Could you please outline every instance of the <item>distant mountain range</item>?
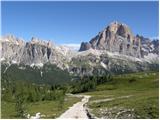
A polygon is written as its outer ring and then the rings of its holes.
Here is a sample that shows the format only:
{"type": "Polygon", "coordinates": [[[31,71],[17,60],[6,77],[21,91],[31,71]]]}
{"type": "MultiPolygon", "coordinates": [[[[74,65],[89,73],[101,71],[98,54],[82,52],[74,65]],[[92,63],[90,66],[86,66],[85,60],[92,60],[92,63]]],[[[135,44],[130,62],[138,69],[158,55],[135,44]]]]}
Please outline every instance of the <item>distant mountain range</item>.
{"type": "Polygon", "coordinates": [[[134,36],[128,26],[122,23],[113,22],[102,31],[88,42],[82,42],[79,51],[76,52],[65,46],[58,46],[54,44],[50,41],[44,41],[37,38],[33,37],[30,42],[26,42],[23,40],[11,35],[1,37],[1,63],[6,65],[7,70],[13,64],[21,66],[25,69],[25,66],[42,68],[47,64],[54,65],[63,71],[64,70],[68,71],[72,75],[102,75],[108,72],[115,74],[120,73],[133,72],[149,70],[158,70],[159,62],[159,39],[151,40],[142,36],[138,35],[134,36]]]}

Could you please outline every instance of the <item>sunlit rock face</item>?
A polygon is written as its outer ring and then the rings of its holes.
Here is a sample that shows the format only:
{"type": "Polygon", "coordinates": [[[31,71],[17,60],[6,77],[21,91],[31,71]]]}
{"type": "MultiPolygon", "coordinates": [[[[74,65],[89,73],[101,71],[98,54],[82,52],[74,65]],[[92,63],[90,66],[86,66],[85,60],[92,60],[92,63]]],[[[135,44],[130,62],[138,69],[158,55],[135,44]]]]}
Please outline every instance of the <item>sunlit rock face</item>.
{"type": "MultiPolygon", "coordinates": [[[[38,65],[42,66],[46,63],[57,64],[58,67],[65,69],[65,63],[69,61],[68,60],[63,53],[63,48],[61,48],[52,44],[51,41],[46,41],[38,39],[39,38],[32,37],[31,41],[27,42],[24,41],[24,40],[14,37],[16,36],[10,35],[8,35],[1,38],[1,54],[1,61],[4,61],[8,63],[31,65],[38,65]]],[[[65,49],[65,55],[67,51],[65,49]]]]}
{"type": "Polygon", "coordinates": [[[53,43],[49,40],[42,40],[33,36],[30,41],[26,41],[20,38],[18,38],[12,35],[9,35],[1,37],[0,51],[1,55],[1,63],[8,63],[9,65],[14,64],[18,64],[28,65],[32,67],[35,66],[43,67],[45,63],[46,64],[53,64],[63,70],[67,70],[69,73],[77,75],[93,75],[98,74],[96,75],[106,74],[106,72],[119,73],[133,72],[149,70],[157,70],[159,65],[159,39],[151,40],[142,36],[138,35],[134,36],[130,29],[127,25],[117,22],[113,22],[108,26],[101,32],[93,38],[88,42],[82,42],[81,46],[79,51],[72,51],[71,49],[64,46],[58,46],[53,43]]]}
{"type": "Polygon", "coordinates": [[[90,48],[100,50],[105,50],[111,52],[117,52],[117,53],[131,56],[135,57],[140,58],[144,56],[143,54],[142,47],[142,37],[138,36],[134,36],[129,27],[125,24],[116,22],[113,22],[109,25],[102,31],[88,42],[82,42],[81,46],[79,51],[84,51],[90,49],[90,48]]]}

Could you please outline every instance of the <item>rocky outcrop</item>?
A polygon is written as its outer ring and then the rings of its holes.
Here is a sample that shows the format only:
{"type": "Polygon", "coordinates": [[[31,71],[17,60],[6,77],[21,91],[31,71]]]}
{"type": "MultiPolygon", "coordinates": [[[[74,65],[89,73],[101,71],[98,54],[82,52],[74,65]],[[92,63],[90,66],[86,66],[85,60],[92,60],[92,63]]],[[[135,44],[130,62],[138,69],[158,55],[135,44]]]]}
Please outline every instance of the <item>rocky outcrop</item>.
{"type": "Polygon", "coordinates": [[[2,50],[1,55],[1,59],[5,59],[7,62],[11,61],[15,63],[16,62],[20,62],[21,56],[22,56],[25,44],[25,42],[21,39],[17,38],[12,35],[10,35],[8,36],[2,37],[1,44],[2,49],[0,50],[2,50]]]}
{"type": "Polygon", "coordinates": [[[79,52],[80,51],[89,50],[91,48],[91,44],[86,42],[82,42],[80,48],[79,52]]]}
{"type": "Polygon", "coordinates": [[[144,36],[137,35],[135,36],[141,40],[141,56],[144,57],[146,55],[151,54],[149,53],[157,54],[158,56],[159,52],[159,40],[157,39],[151,40],[148,38],[142,37],[144,36]]]}
{"type": "MultiPolygon", "coordinates": [[[[90,49],[90,48],[100,50],[105,50],[111,52],[116,52],[120,54],[122,54],[139,58],[143,57],[145,53],[143,53],[142,48],[143,50],[143,45],[144,38],[141,36],[134,36],[129,27],[125,24],[116,22],[113,22],[108,26],[101,32],[95,37],[90,40],[89,43],[85,42],[87,43],[82,42],[81,46],[79,51],[84,51],[90,49]]],[[[148,39],[147,39],[147,41],[152,41],[148,39]]],[[[146,42],[146,39],[145,40],[146,42]]]]}
{"type": "Polygon", "coordinates": [[[1,60],[5,61],[9,63],[19,64],[32,65],[39,65],[41,66],[46,63],[57,64],[57,66],[63,69],[64,69],[67,67],[65,63],[69,62],[68,61],[68,60],[63,53],[58,49],[62,49],[57,46],[53,45],[50,41],[43,41],[37,38],[33,37],[30,42],[25,42],[22,40],[13,36],[14,35],[10,35],[8,36],[2,37],[2,44],[1,42],[2,47],[2,51],[1,60]]]}
{"type": "Polygon", "coordinates": [[[74,74],[77,75],[83,76],[84,75],[97,75],[99,76],[107,74],[105,73],[119,74],[136,72],[141,71],[154,70],[158,70],[159,63],[158,60],[159,59],[158,55],[150,54],[144,58],[138,58],[130,56],[120,54],[116,53],[112,53],[105,50],[99,50],[89,49],[91,50],[84,51],[78,54],[72,58],[69,69],[70,69],[69,71],[74,74]]]}
{"type": "Polygon", "coordinates": [[[156,39],[152,41],[151,44],[152,46],[153,44],[152,51],[153,53],[158,54],[159,54],[159,41],[160,40],[156,39]]]}

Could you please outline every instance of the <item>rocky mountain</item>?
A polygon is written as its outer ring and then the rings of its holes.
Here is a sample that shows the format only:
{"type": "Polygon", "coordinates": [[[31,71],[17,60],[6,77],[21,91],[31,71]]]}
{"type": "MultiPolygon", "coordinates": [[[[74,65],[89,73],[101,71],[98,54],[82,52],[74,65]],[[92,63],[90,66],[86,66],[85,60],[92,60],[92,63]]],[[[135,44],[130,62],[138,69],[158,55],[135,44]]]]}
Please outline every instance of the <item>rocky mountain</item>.
{"type": "Polygon", "coordinates": [[[56,64],[59,68],[63,68],[62,69],[67,67],[65,63],[69,62],[69,58],[65,56],[68,54],[71,54],[67,48],[61,46],[57,46],[52,43],[53,42],[47,41],[43,41],[37,38],[33,37],[32,38],[30,42],[25,42],[21,39],[17,38],[12,35],[7,35],[9,36],[4,36],[1,41],[2,49],[1,61],[2,61],[15,64],[23,64],[33,66],[39,66],[41,67],[46,63],[56,64]]]}
{"type": "Polygon", "coordinates": [[[142,36],[137,35],[136,37],[137,37],[141,39],[141,53],[143,58],[144,56],[150,54],[148,53],[159,54],[159,40],[158,39],[150,40],[149,38],[145,38],[142,36]]]}
{"type": "Polygon", "coordinates": [[[111,52],[117,52],[117,53],[135,57],[140,58],[145,56],[143,55],[147,55],[150,53],[154,53],[158,54],[158,40],[157,40],[154,42],[153,42],[149,39],[142,36],[136,35],[135,37],[134,35],[129,27],[125,24],[116,22],[113,22],[102,31],[88,42],[82,42],[79,51],[83,51],[91,49],[101,50],[105,50],[111,52]]]}
{"type": "MultiPolygon", "coordinates": [[[[4,74],[10,65],[15,64],[19,66],[23,66],[23,69],[25,69],[25,65],[30,66],[32,69],[35,66],[41,69],[45,66],[51,64],[49,65],[54,65],[62,70],[67,70],[70,74],[78,76],[89,75],[101,75],[105,74],[109,72],[114,74],[119,73],[133,72],[149,70],[158,70],[159,62],[159,40],[154,40],[152,41],[149,39],[139,35],[134,36],[128,26],[124,24],[116,22],[113,22],[95,37],[91,39],[89,43],[82,43],[79,52],[72,51],[72,50],[64,46],[58,46],[50,41],[46,41],[33,37],[30,42],[25,42],[24,40],[11,35],[1,37],[1,63],[5,65],[4,74]]],[[[21,67],[17,67],[15,68],[21,69],[21,67]]]]}

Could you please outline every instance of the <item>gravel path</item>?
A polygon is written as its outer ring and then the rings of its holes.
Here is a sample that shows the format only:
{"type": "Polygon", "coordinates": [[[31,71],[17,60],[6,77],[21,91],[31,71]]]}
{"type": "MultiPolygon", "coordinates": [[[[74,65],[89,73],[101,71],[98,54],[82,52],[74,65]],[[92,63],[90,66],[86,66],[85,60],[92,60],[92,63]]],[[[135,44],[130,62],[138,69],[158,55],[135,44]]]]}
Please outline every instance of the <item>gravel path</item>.
{"type": "Polygon", "coordinates": [[[60,116],[59,119],[70,118],[83,118],[87,119],[88,118],[87,113],[87,111],[85,105],[89,100],[90,96],[86,95],[75,95],[73,96],[79,97],[83,97],[83,99],[79,102],[78,102],[71,107],[60,116]]]}

